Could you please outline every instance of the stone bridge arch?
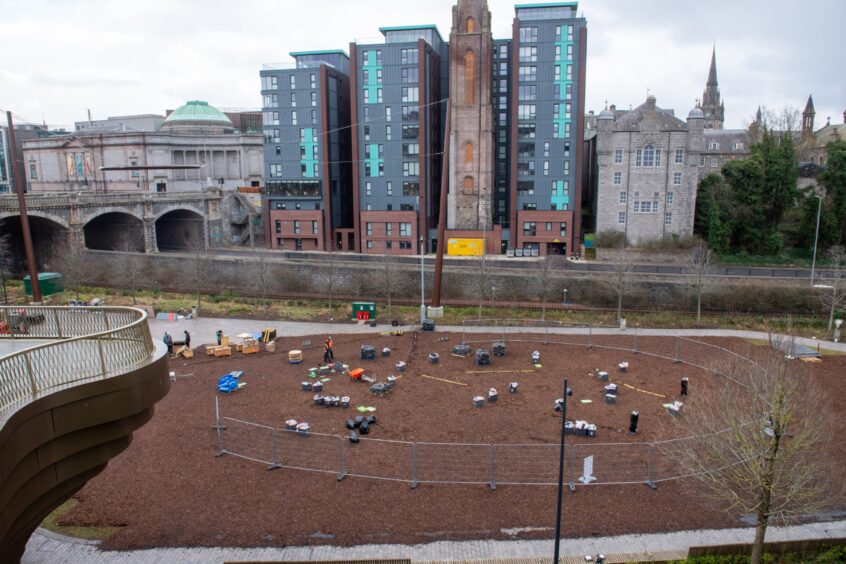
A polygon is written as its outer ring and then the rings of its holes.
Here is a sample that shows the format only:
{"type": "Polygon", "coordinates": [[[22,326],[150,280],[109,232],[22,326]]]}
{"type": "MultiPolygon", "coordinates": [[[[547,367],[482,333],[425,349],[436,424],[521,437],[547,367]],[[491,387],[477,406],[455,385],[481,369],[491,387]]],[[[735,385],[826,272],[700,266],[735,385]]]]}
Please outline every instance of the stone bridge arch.
{"type": "MultiPolygon", "coordinates": [[[[28,213],[29,222],[38,271],[56,270],[58,257],[63,247],[69,240],[69,236],[73,231],[70,225],[62,217],[36,210],[28,213]]],[[[26,271],[26,264],[20,214],[16,212],[0,212],[0,236],[9,234],[9,246],[11,254],[11,271],[16,274],[26,271]]]]}
{"type": "Polygon", "coordinates": [[[204,213],[191,207],[181,206],[170,206],[158,214],[154,220],[155,248],[160,252],[174,252],[204,250],[208,247],[207,230],[207,219],[204,213]]]}
{"type": "Polygon", "coordinates": [[[96,250],[139,252],[145,252],[145,223],[143,218],[128,210],[113,210],[105,209],[90,217],[83,226],[82,230],[86,248],[96,250]]]}

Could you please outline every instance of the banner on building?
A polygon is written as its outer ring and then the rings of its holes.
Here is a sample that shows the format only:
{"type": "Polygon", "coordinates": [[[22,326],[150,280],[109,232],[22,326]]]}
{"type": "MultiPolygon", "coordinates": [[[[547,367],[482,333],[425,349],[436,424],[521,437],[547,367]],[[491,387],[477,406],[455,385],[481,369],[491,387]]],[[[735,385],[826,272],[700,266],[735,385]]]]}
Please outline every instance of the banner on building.
{"type": "Polygon", "coordinates": [[[453,256],[482,256],[484,253],[483,239],[469,238],[449,238],[448,241],[447,254],[453,256]]]}
{"type": "Polygon", "coordinates": [[[91,153],[84,153],[84,168],[86,177],[93,177],[94,175],[93,157],[91,153]]]}

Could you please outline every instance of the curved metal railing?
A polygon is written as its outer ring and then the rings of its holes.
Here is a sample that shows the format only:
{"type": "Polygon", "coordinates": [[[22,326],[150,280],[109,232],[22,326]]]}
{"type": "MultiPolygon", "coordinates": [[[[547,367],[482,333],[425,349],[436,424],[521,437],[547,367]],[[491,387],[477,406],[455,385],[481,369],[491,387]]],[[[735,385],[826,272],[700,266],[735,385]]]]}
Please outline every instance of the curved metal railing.
{"type": "Polygon", "coordinates": [[[50,339],[55,342],[39,344],[0,358],[0,427],[14,409],[42,395],[87,379],[102,378],[128,371],[146,362],[155,349],[147,321],[147,315],[143,310],[126,307],[0,307],[0,340],[50,339]]]}

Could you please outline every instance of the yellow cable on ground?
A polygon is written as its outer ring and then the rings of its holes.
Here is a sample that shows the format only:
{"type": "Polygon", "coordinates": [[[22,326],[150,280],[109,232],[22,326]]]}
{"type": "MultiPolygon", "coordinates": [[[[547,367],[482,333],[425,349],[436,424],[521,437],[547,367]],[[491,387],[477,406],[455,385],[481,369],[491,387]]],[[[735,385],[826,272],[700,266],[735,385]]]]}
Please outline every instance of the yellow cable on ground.
{"type": "Polygon", "coordinates": [[[427,378],[439,381],[456,385],[464,386],[468,386],[468,384],[449,380],[435,377],[423,374],[421,376],[425,378],[427,378]]]}
{"type": "Polygon", "coordinates": [[[535,369],[523,369],[521,370],[469,370],[465,370],[465,374],[473,374],[496,373],[533,373],[539,371],[535,369]]]}
{"type": "Polygon", "coordinates": [[[666,398],[668,396],[640,389],[625,383],[621,382],[619,382],[623,385],[629,388],[637,391],[643,393],[648,394],[662,398],[666,398]]]}

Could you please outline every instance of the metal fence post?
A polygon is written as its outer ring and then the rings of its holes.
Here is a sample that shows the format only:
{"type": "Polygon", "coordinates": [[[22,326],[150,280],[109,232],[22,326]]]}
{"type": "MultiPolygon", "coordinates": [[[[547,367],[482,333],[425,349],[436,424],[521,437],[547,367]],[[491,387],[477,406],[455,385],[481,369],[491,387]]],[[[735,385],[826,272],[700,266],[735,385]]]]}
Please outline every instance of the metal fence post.
{"type": "Polygon", "coordinates": [[[490,486],[491,490],[496,490],[496,472],[494,452],[494,447],[491,443],[490,448],[490,486]]]}
{"type": "Polygon", "coordinates": [[[657,485],[655,483],[653,479],[653,452],[654,444],[649,442],[648,457],[648,472],[647,479],[645,483],[647,486],[654,490],[657,489],[657,485]]]}
{"type": "Polygon", "coordinates": [[[102,375],[105,376],[107,373],[106,366],[105,357],[103,349],[102,338],[98,336],[97,341],[98,347],[100,360],[101,370],[102,375]]]}
{"type": "Polygon", "coordinates": [[[549,338],[549,325],[545,326],[545,336],[544,343],[545,345],[548,344],[549,338]]]}
{"type": "Polygon", "coordinates": [[[61,339],[63,338],[61,325],[59,319],[58,310],[54,309],[53,312],[54,316],[54,320],[56,328],[57,336],[60,340],[61,339]]]}
{"type": "Polygon", "coordinates": [[[31,389],[32,396],[36,396],[38,391],[37,386],[33,372],[31,363],[30,354],[26,353],[24,356],[27,372],[31,389]]]}
{"type": "Polygon", "coordinates": [[[571,454],[569,468],[569,488],[571,492],[575,492],[575,470],[576,448],[575,444],[570,447],[571,449],[571,454]]]}
{"type": "Polygon", "coordinates": [[[266,470],[272,470],[277,469],[282,467],[278,462],[277,451],[277,442],[276,429],[272,427],[271,432],[271,463],[266,470]]]}
{"type": "Polygon", "coordinates": [[[676,335],[675,342],[675,353],[674,357],[673,362],[677,364],[680,363],[679,354],[680,341],[680,337],[676,335]]]}
{"type": "Polygon", "coordinates": [[[345,466],[344,437],[339,436],[339,471],[337,479],[339,481],[344,479],[346,475],[345,466]]]}
{"type": "Polygon", "coordinates": [[[638,333],[638,327],[636,326],[634,330],[632,352],[636,354],[638,351],[637,345],[638,333]]]}
{"type": "Polygon", "coordinates": [[[417,443],[412,443],[412,472],[411,485],[410,483],[412,489],[416,488],[418,484],[417,465],[417,443]]]}
{"type": "Polygon", "coordinates": [[[218,419],[216,427],[218,436],[219,446],[219,450],[216,456],[221,456],[226,453],[224,441],[224,434],[223,432],[225,428],[224,426],[220,425],[219,416],[218,414],[218,419]]]}
{"type": "Polygon", "coordinates": [[[592,348],[592,326],[589,326],[588,328],[589,332],[588,337],[588,347],[589,349],[592,348]]]}

